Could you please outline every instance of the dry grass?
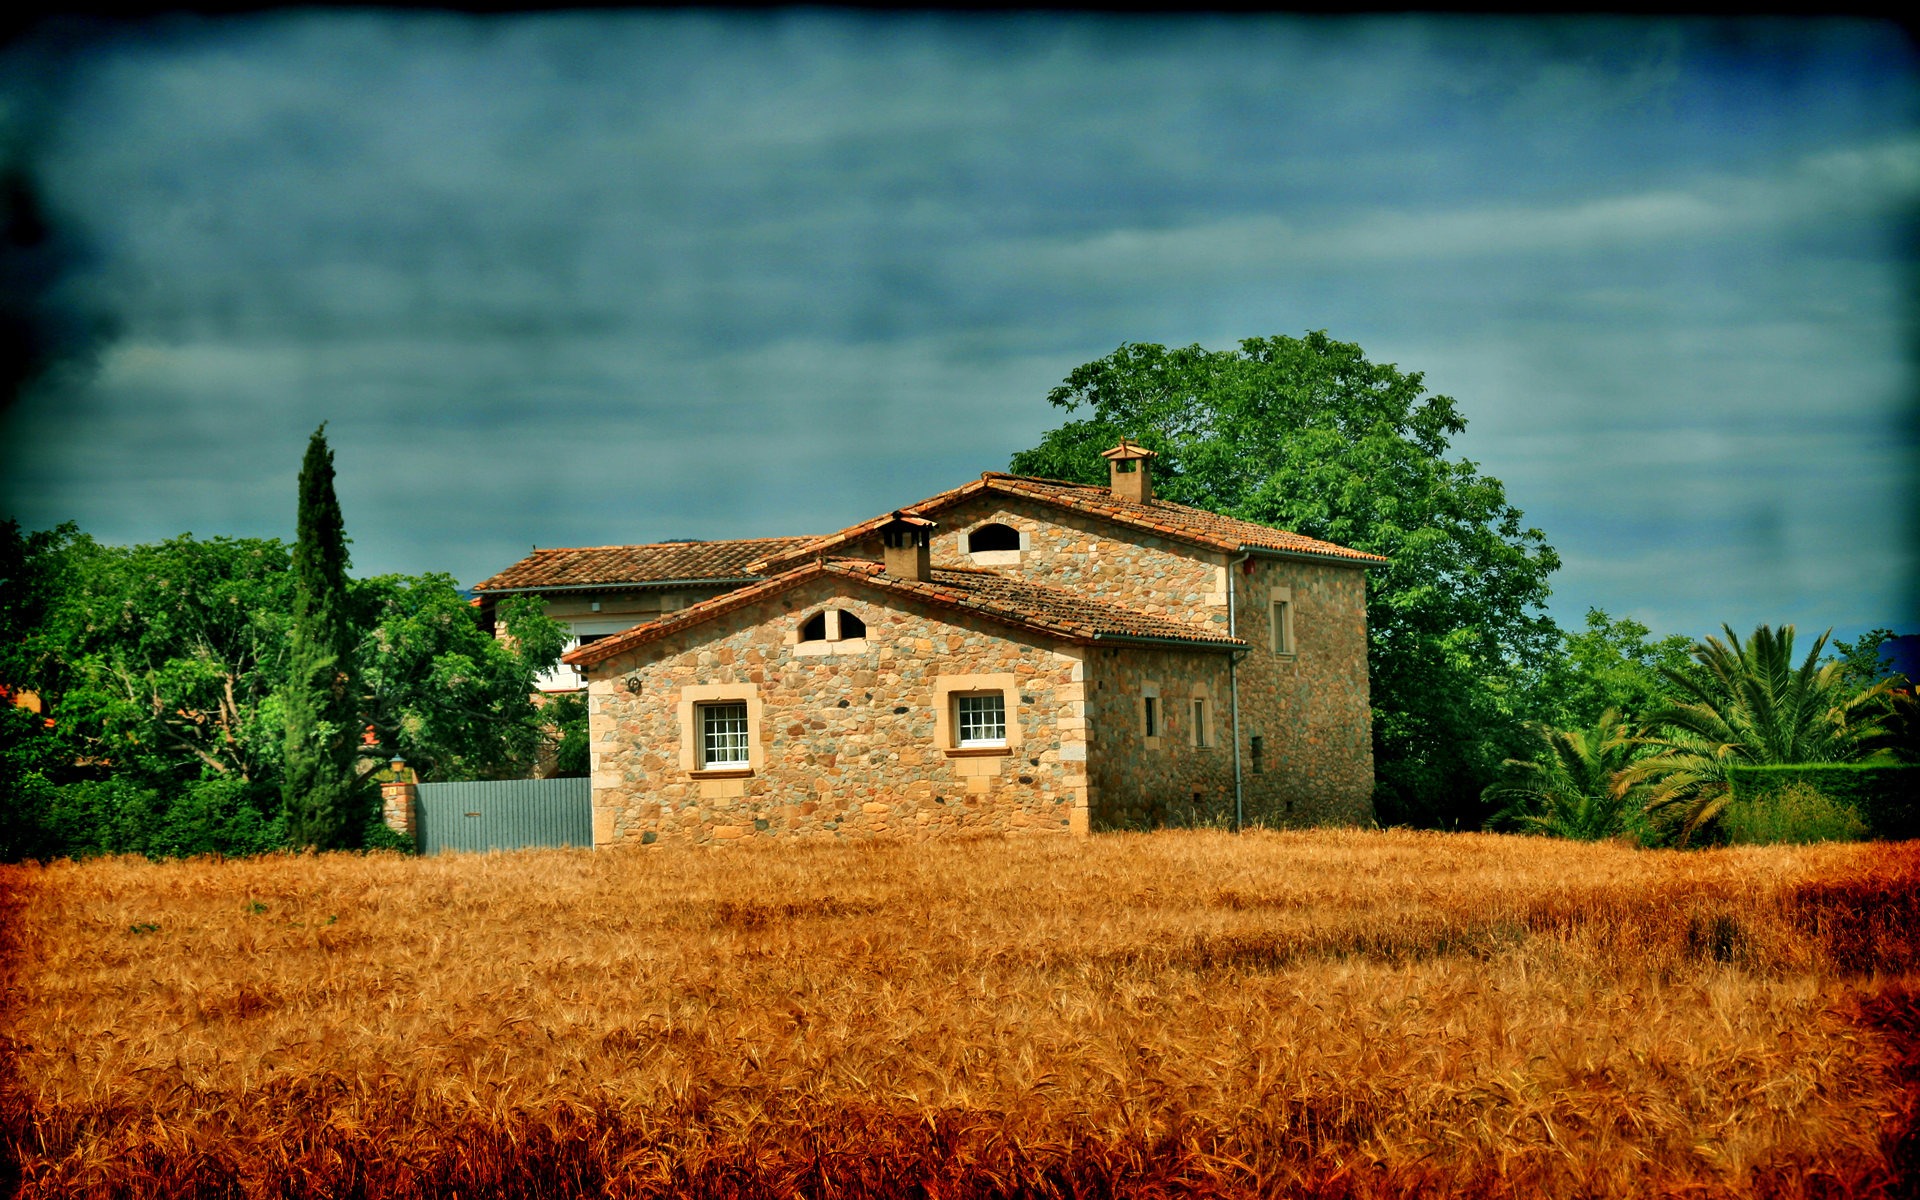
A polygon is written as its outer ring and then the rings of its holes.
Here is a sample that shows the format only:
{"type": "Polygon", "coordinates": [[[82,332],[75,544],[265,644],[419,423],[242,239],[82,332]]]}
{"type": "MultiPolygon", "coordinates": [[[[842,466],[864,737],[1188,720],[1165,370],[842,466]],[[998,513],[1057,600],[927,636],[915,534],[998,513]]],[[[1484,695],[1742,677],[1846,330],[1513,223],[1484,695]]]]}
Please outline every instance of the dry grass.
{"type": "Polygon", "coordinates": [[[10,1073],[0,1085],[0,1131],[22,1196],[811,1196],[1194,1195],[1911,1196],[1920,1079],[1920,845],[1744,849],[1682,855],[1478,835],[1165,833],[1068,842],[876,846],[743,846],[716,853],[536,853],[424,860],[342,857],[158,864],[124,860],[5,869],[10,1073]]]}

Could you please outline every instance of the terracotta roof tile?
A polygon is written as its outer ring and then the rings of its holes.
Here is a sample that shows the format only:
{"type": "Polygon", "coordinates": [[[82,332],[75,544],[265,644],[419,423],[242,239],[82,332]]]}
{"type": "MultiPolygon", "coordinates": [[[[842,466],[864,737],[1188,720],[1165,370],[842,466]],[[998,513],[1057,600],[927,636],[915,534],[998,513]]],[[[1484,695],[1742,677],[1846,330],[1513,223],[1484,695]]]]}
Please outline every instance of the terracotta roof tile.
{"type": "MultiPolygon", "coordinates": [[[[1034,500],[1069,510],[1101,516],[1122,525],[1219,550],[1238,551],[1244,547],[1348,561],[1358,565],[1388,562],[1386,558],[1295,533],[1159,499],[1141,503],[1116,498],[1108,487],[988,472],[980,479],[936,495],[899,511],[923,516],[952,506],[970,497],[987,491],[1034,500]]],[[[760,572],[778,571],[802,559],[827,554],[874,535],[893,515],[889,513],[808,543],[770,554],[767,559],[751,565],[760,572]]]]}
{"type": "Polygon", "coordinates": [[[775,577],[699,603],[571,651],[564,660],[578,666],[592,666],[644,644],[753,603],[825,573],[867,584],[885,592],[941,607],[974,613],[1010,626],[1049,634],[1068,642],[1129,641],[1167,641],[1190,644],[1194,649],[1232,649],[1247,645],[1210,625],[1201,625],[1090,598],[1083,593],[1013,578],[985,569],[949,570],[935,567],[928,582],[888,576],[882,564],[860,559],[828,559],[807,562],[775,577]]]}
{"type": "Polygon", "coordinates": [[[474,586],[474,590],[499,592],[551,588],[651,584],[672,581],[708,581],[749,579],[758,574],[748,568],[757,561],[817,541],[818,537],[779,537],[693,542],[675,542],[639,545],[537,549],[526,558],[474,586]]]}

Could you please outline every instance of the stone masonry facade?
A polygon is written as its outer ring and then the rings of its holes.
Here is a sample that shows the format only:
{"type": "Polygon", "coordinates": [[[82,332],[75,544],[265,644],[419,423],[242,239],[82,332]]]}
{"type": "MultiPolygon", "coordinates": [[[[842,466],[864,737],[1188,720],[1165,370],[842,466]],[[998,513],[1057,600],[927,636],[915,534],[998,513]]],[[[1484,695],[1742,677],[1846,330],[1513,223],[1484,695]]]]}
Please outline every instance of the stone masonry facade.
{"type": "Polygon", "coordinates": [[[894,572],[873,521],[756,569],[769,583],[711,601],[694,588],[659,605],[694,604],[678,627],[664,614],[653,631],[587,648],[578,661],[588,681],[595,845],[721,844],[758,837],[921,839],[982,834],[1081,835],[1100,830],[1229,823],[1235,814],[1236,756],[1241,804],[1247,822],[1278,826],[1367,823],[1374,815],[1364,567],[1380,560],[1287,534],[1262,546],[1262,527],[1240,525],[1217,537],[1219,518],[1164,504],[1128,509],[1173,527],[1165,533],[1062,502],[995,489],[975,484],[927,504],[931,568],[994,573],[1176,624],[1169,636],[1050,635],[1045,619],[1024,625],[967,610],[963,575],[941,576],[963,599],[936,603],[908,587],[858,582],[854,568],[802,569],[797,563],[863,559],[868,579],[894,572]],[[698,744],[702,705],[746,705],[749,761],[709,770],[701,765],[698,744]],[[954,697],[997,692],[1005,697],[1007,746],[989,749],[956,744],[954,697]],[[1014,530],[1019,545],[972,551],[969,535],[992,524],[1014,530]],[[829,613],[828,637],[801,637],[803,623],[829,613]]]}
{"type": "MultiPolygon", "coordinates": [[[[1247,820],[1278,826],[1365,822],[1372,818],[1373,763],[1367,674],[1364,571],[1355,566],[1256,555],[1232,568],[1235,625],[1249,644],[1236,666],[1240,712],[1242,801],[1247,820]],[[1274,595],[1290,595],[1291,651],[1276,651],[1272,629],[1274,595]],[[1261,738],[1259,763],[1252,760],[1253,738],[1261,738]]],[[[1227,822],[1233,811],[1231,688],[1225,662],[1218,655],[1132,649],[1095,651],[1090,658],[1092,829],[1227,822]],[[1163,732],[1151,740],[1144,734],[1144,699],[1157,689],[1163,732]],[[1210,725],[1207,745],[1195,746],[1191,726],[1196,697],[1210,725]]],[[[1089,591],[1139,609],[1227,626],[1229,566],[1239,557],[1117,528],[1110,522],[1017,498],[987,495],[942,511],[935,560],[986,565],[1089,591]],[[1017,562],[1005,552],[970,555],[967,535],[992,522],[1008,525],[1022,534],[1017,562]]],[[[877,541],[854,552],[878,555],[877,541]]]]}
{"type": "Polygon", "coordinates": [[[1354,824],[1371,821],[1374,779],[1363,572],[1354,568],[1294,560],[1255,557],[1236,571],[1237,627],[1250,646],[1238,669],[1244,798],[1249,818],[1276,825],[1354,824]],[[1274,651],[1275,593],[1289,597],[1292,653],[1274,651]],[[1257,762],[1253,751],[1255,737],[1262,739],[1257,762]]]}
{"type": "Polygon", "coordinates": [[[955,614],[920,610],[827,580],[817,580],[609,660],[594,670],[590,686],[595,844],[701,844],[764,836],[925,838],[986,833],[1070,834],[1087,829],[1087,791],[1083,661],[1077,649],[955,614]],[[701,771],[690,755],[699,703],[747,701],[753,757],[748,771],[701,771]],[[950,693],[1004,687],[1010,746],[999,752],[959,751],[943,736],[950,693]],[[852,613],[865,623],[865,637],[832,644],[830,653],[799,654],[797,631],[807,617],[824,610],[852,613]]]}
{"type": "MultiPolygon", "coordinates": [[[[1225,558],[1220,554],[1161,537],[1134,533],[1092,516],[1063,511],[1015,497],[987,496],[973,498],[939,513],[940,531],[932,538],[934,562],[982,566],[1078,590],[1144,611],[1225,626],[1227,620],[1225,558]],[[966,550],[968,535],[982,526],[998,523],[1014,528],[1022,537],[1022,550],[975,555],[966,550]]],[[[842,553],[878,560],[882,552],[877,538],[855,544],[842,553]]]]}

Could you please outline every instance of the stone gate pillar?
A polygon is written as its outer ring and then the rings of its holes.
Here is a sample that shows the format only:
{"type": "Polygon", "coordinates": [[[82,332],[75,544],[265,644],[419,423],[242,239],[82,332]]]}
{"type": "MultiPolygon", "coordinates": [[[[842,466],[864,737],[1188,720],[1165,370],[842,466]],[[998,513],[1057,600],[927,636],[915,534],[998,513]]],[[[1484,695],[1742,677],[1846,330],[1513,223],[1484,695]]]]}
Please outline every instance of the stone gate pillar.
{"type": "Polygon", "coordinates": [[[392,779],[381,784],[381,790],[384,822],[389,828],[418,845],[419,832],[417,774],[406,766],[404,759],[397,757],[391,761],[392,779]]]}

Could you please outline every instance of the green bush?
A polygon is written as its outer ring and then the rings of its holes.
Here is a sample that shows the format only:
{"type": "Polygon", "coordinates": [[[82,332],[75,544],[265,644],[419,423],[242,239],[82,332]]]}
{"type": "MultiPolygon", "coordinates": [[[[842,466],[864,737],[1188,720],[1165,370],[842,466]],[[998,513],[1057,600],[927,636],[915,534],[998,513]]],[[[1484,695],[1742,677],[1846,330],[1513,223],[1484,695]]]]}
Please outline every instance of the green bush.
{"type": "Polygon", "coordinates": [[[369,851],[391,851],[407,854],[418,853],[418,847],[413,839],[394,830],[381,819],[366,826],[361,839],[362,848],[369,851]]]}
{"type": "Polygon", "coordinates": [[[285,833],[271,791],[239,780],[203,780],[185,784],[170,802],[157,789],[145,788],[123,779],[69,783],[47,789],[43,805],[40,851],[47,856],[86,857],[105,854],[129,853],[161,858],[216,853],[235,856],[261,853],[285,844],[285,833]]]}
{"type": "Polygon", "coordinates": [[[1806,783],[1793,781],[1749,797],[1736,797],[1721,815],[1719,823],[1726,840],[1732,844],[1763,845],[1865,840],[1871,830],[1854,808],[1834,799],[1806,783]]]}
{"type": "Polygon", "coordinates": [[[1920,837],[1920,765],[1891,763],[1835,763],[1771,766],[1730,766],[1726,773],[1734,802],[1754,800],[1798,782],[1858,815],[1873,837],[1894,840],[1920,837]]]}

